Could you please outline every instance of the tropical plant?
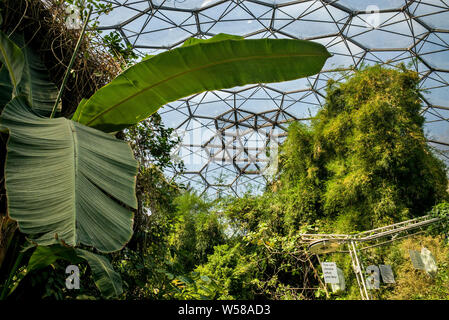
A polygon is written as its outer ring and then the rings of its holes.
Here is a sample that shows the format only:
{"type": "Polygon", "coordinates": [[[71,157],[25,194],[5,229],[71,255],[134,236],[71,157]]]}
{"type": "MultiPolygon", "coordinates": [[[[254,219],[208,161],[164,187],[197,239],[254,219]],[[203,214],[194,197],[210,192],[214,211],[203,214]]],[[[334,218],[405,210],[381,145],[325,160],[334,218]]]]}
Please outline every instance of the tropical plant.
{"type": "Polygon", "coordinates": [[[110,83],[99,90],[90,99],[81,101],[72,119],[88,126],[108,132],[117,131],[137,123],[146,118],[167,103],[202,91],[228,88],[253,83],[286,81],[315,74],[319,72],[330,55],[323,45],[308,41],[285,39],[254,39],[246,40],[242,37],[220,34],[208,40],[190,39],[181,47],[152,56],[128,69],[110,83]]]}
{"type": "MultiPolygon", "coordinates": [[[[104,257],[76,247],[92,247],[103,254],[119,250],[128,242],[132,234],[133,214],[132,209],[136,209],[135,182],[137,171],[137,163],[128,144],[107,133],[123,129],[142,121],[166,103],[201,91],[227,88],[251,83],[284,81],[318,73],[330,55],[322,45],[307,41],[281,39],[245,40],[239,37],[222,34],[208,40],[189,39],[182,47],[146,59],[128,69],[89,98],[81,101],[71,120],[61,117],[53,118],[64,86],[58,90],[49,81],[42,63],[34,52],[18,40],[14,41],[0,32],[1,90],[0,131],[9,136],[5,169],[7,212],[1,212],[2,227],[16,220],[21,235],[26,235],[28,244],[20,253],[12,255],[15,262],[5,272],[1,298],[5,298],[15,287],[11,289],[11,280],[19,270],[26,273],[22,259],[31,256],[28,266],[31,271],[37,268],[33,261],[40,260],[39,266],[49,265],[57,259],[65,259],[75,263],[83,259],[88,261],[97,285],[105,297],[121,294],[121,284],[104,257]]],[[[11,235],[2,235],[0,239],[6,239],[9,244],[0,249],[6,251],[20,247],[12,246],[11,235]]]]}
{"type": "MultiPolygon", "coordinates": [[[[44,65],[30,48],[17,46],[24,43],[22,37],[16,35],[13,42],[3,32],[0,36],[2,46],[1,55],[3,79],[8,80],[3,87],[2,94],[3,100],[0,130],[9,135],[7,146],[8,152],[4,171],[7,191],[7,212],[2,213],[2,225],[13,225],[15,220],[21,232],[27,235],[28,241],[36,245],[47,246],[50,251],[62,242],[66,246],[84,245],[91,246],[102,252],[110,252],[121,249],[132,235],[132,212],[116,202],[118,201],[131,207],[135,207],[135,185],[136,164],[128,145],[112,136],[63,118],[52,119],[46,118],[55,106],[58,90],[48,79],[44,65]],[[106,147],[100,150],[98,144],[106,147]]],[[[0,295],[2,299],[9,293],[12,275],[18,270],[24,256],[32,253],[21,252],[8,257],[16,261],[9,269],[9,276],[4,275],[5,281],[0,295]]],[[[10,246],[12,235],[6,232],[14,233],[16,228],[2,229],[2,239],[10,240],[2,248],[2,257],[7,258],[6,251],[10,246]]],[[[79,250],[78,255],[87,255],[91,261],[106,259],[100,256],[96,258],[79,250]]],[[[96,263],[96,274],[107,271],[103,264],[96,263]]],[[[2,267],[2,273],[7,271],[2,267]]],[[[106,282],[100,282],[101,287],[106,282]]]]}

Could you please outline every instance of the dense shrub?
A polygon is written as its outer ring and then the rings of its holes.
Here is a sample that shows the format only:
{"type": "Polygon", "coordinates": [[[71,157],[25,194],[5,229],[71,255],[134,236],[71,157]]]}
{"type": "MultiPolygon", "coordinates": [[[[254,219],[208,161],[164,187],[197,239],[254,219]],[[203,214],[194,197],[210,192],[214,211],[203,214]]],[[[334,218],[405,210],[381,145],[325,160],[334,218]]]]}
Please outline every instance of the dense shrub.
{"type": "Polygon", "coordinates": [[[443,162],[436,158],[426,143],[423,128],[423,118],[420,114],[421,99],[418,88],[419,78],[414,71],[391,69],[373,66],[356,73],[342,83],[328,82],[326,102],[310,126],[295,124],[290,128],[288,139],[282,147],[281,170],[281,185],[284,193],[289,194],[296,188],[295,211],[290,213],[293,221],[311,221],[324,217],[335,222],[334,231],[346,232],[367,229],[417,216],[422,215],[438,202],[447,199],[447,178],[443,162]]]}

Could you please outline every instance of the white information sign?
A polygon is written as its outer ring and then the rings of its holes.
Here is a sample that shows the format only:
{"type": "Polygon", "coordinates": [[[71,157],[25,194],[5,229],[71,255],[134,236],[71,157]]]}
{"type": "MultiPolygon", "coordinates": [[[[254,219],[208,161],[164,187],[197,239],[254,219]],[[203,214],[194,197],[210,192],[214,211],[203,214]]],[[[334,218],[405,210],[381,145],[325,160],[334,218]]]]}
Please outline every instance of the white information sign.
{"type": "Polygon", "coordinates": [[[337,267],[335,262],[322,262],[321,264],[324,276],[324,279],[325,283],[338,284],[339,282],[337,267]]]}

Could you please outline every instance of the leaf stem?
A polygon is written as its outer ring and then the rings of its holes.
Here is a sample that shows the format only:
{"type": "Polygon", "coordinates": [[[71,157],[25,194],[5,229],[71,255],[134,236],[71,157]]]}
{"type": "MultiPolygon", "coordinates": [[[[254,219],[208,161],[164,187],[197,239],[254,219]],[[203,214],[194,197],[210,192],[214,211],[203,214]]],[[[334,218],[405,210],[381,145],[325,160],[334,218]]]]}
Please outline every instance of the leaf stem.
{"type": "Polygon", "coordinates": [[[50,116],[50,118],[53,118],[58,105],[60,100],[61,100],[62,94],[67,82],[70,71],[75,60],[80,46],[86,30],[92,11],[92,5],[89,9],[89,11],[83,26],[81,33],[79,37],[72,56],[69,64],[64,76],[63,81],[56,100],[50,116]]]}

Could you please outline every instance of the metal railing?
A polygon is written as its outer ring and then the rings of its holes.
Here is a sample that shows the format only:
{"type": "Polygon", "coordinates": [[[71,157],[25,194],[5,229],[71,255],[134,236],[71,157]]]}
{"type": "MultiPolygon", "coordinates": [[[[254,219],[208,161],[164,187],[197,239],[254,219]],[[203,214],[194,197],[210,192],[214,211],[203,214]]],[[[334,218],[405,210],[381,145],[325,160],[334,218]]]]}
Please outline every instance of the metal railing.
{"type": "MultiPolygon", "coordinates": [[[[363,250],[401,239],[405,237],[414,235],[423,232],[423,228],[442,221],[442,218],[429,215],[424,216],[393,224],[353,234],[300,234],[300,242],[303,244],[308,244],[310,249],[316,246],[321,246],[326,249],[322,253],[339,252],[345,252],[350,254],[353,268],[360,291],[362,300],[370,300],[370,296],[367,289],[363,274],[363,267],[360,263],[357,252],[359,250],[363,250]],[[335,248],[347,246],[347,250],[338,250],[335,248]],[[370,244],[373,240],[378,242],[374,245],[370,244]],[[400,235],[406,233],[407,235],[399,237],[400,235]],[[334,244],[333,246],[328,244],[334,244]]],[[[315,254],[320,254],[319,249],[315,254]]]]}

